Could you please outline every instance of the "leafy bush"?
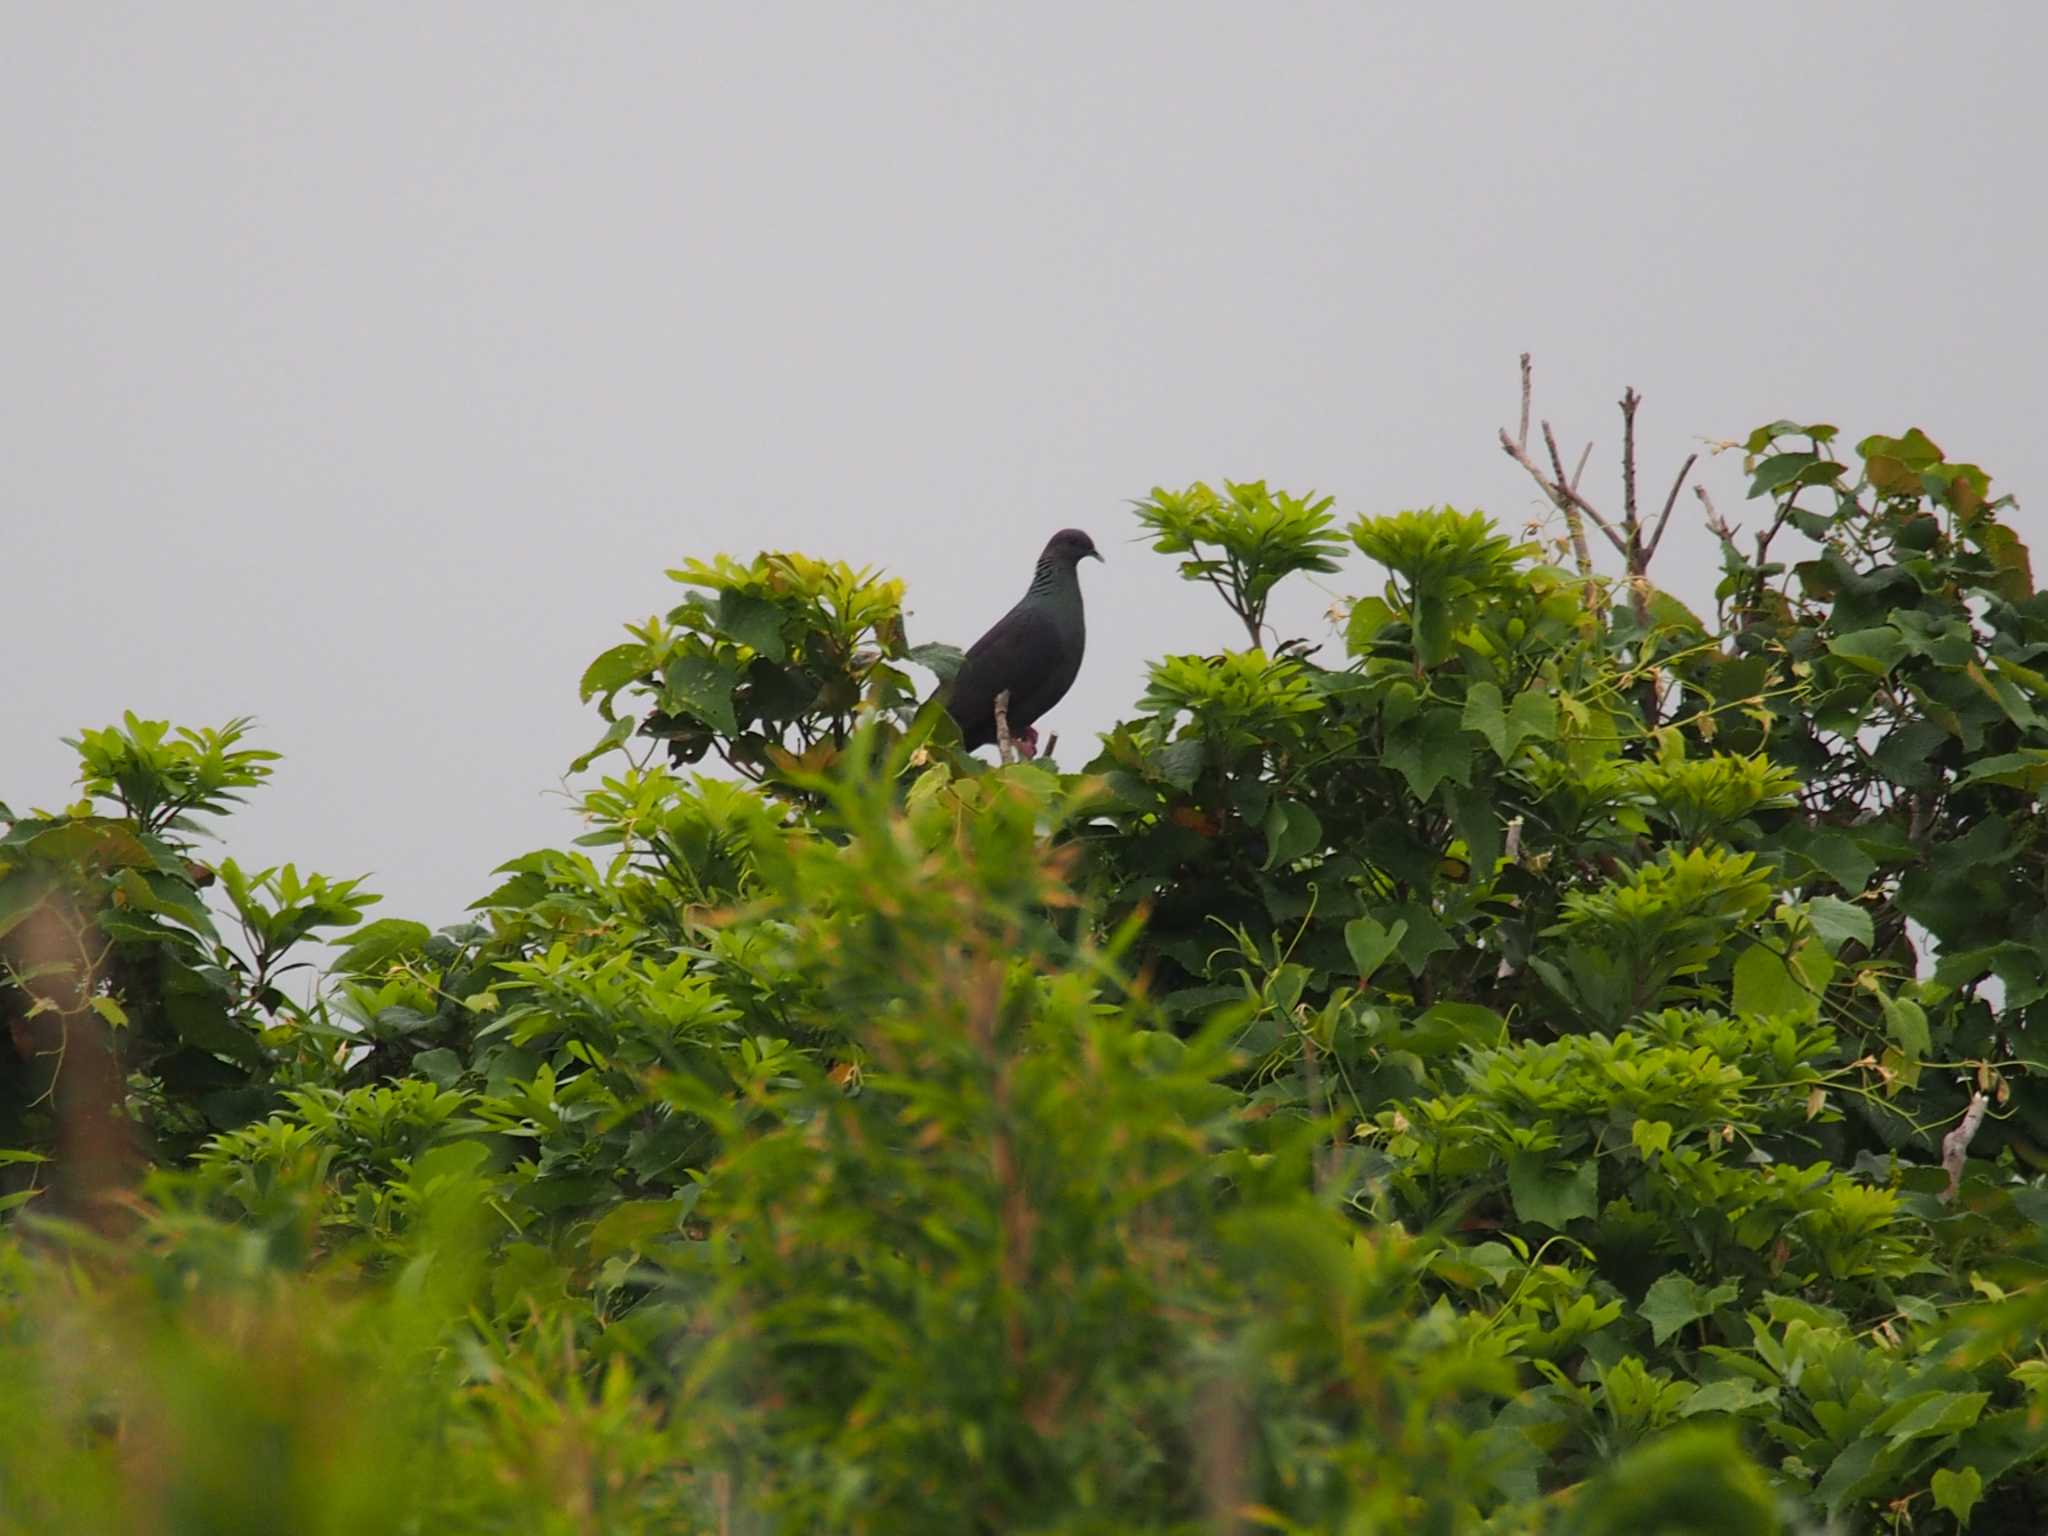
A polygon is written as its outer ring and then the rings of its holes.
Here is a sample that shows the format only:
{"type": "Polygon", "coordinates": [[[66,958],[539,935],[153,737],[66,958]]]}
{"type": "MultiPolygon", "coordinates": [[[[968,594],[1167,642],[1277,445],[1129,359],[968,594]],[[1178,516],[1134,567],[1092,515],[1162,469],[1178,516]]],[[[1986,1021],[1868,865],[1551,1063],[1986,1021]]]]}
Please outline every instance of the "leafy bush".
{"type": "Polygon", "coordinates": [[[1711,510],[1727,561],[1711,623],[1635,577],[1623,600],[1472,514],[1441,507],[1335,524],[1329,500],[1245,483],[1152,494],[1139,520],[1244,622],[1250,650],[1160,660],[1137,709],[1080,772],[975,763],[903,669],[948,670],[951,648],[907,645],[896,583],[790,554],[682,567],[691,597],[594,661],[582,684],[607,721],[575,846],[515,857],[461,924],[371,921],[358,883],[197,859],[202,826],[270,772],[240,723],[191,733],[136,719],[79,737],[83,802],[10,820],[0,848],[3,1157],[1,1529],[578,1531],[2039,1531],[2048,1497],[2048,1355],[2043,1349],[2048,1101],[2028,1033],[2048,1023],[2048,605],[1985,477],[1913,431],[1836,456],[1834,428],[1775,423],[1747,442],[1764,526],[1750,548],[1711,510]],[[1269,597],[1290,574],[1336,571],[1344,535],[1385,577],[1341,613],[1337,640],[1266,645],[1269,597]],[[346,935],[310,997],[280,985],[302,941],[346,935]],[[715,756],[736,779],[680,771],[715,756]]]}

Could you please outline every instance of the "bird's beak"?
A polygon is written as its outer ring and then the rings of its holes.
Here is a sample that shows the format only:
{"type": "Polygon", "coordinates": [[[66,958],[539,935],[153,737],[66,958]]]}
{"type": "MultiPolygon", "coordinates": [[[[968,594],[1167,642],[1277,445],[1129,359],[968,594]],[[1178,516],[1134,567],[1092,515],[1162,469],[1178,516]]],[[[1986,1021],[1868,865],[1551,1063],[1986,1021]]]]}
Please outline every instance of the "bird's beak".
{"type": "Polygon", "coordinates": [[[1091,557],[1096,559],[1100,562],[1106,563],[1106,558],[1101,554],[1099,550],[1091,549],[1089,553],[1091,557]]]}

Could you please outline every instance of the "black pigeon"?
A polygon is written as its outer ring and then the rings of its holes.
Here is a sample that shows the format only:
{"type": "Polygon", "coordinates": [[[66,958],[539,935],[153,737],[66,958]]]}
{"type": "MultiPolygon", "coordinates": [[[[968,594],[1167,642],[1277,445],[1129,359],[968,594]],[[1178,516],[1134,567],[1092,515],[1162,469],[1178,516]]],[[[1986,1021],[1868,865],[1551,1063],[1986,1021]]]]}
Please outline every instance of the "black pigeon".
{"type": "Polygon", "coordinates": [[[1085,621],[1076,564],[1083,558],[1103,559],[1086,532],[1069,528],[1053,535],[1039,559],[1027,594],[969,649],[953,681],[947,707],[959,727],[967,751],[998,741],[994,709],[997,696],[1008,690],[1007,722],[1012,741],[1026,757],[1036,754],[1035,723],[1064,697],[1078,674],[1085,648],[1085,621]]]}

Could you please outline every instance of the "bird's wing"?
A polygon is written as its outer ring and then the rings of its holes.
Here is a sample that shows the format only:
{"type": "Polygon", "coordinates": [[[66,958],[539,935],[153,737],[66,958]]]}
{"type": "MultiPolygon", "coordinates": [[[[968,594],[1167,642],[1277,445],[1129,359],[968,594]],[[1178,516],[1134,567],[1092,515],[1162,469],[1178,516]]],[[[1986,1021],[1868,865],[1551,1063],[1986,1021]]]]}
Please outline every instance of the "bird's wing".
{"type": "Polygon", "coordinates": [[[1028,603],[1020,603],[970,647],[954,680],[949,709],[970,738],[983,726],[989,734],[983,739],[993,739],[993,710],[996,694],[1010,689],[1013,705],[1041,679],[1060,666],[1065,652],[1058,626],[1049,615],[1028,603]]]}

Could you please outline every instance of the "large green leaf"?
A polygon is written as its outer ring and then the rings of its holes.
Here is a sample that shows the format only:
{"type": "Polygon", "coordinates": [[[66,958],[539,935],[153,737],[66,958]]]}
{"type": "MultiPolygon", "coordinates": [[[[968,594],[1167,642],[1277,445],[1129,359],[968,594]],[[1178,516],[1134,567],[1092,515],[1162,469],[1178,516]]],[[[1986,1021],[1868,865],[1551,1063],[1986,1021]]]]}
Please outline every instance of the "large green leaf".
{"type": "Polygon", "coordinates": [[[739,732],[731,693],[742,677],[739,666],[720,657],[695,655],[680,657],[670,663],[664,674],[665,704],[674,712],[688,712],[720,733],[729,737],[739,732]]]}
{"type": "Polygon", "coordinates": [[[1529,1153],[1511,1158],[1508,1165],[1509,1187],[1516,1215],[1520,1219],[1562,1231],[1574,1219],[1594,1217],[1598,1210],[1598,1165],[1590,1156],[1564,1166],[1541,1154],[1529,1153]]]}
{"type": "Polygon", "coordinates": [[[1683,1274],[1665,1274],[1652,1283],[1638,1309],[1641,1316],[1651,1324],[1654,1343],[1662,1344],[1680,1329],[1735,1301],[1741,1292],[1735,1283],[1725,1283],[1709,1290],[1701,1288],[1691,1277],[1683,1274]]]}
{"type": "Polygon", "coordinates": [[[1447,707],[1429,707],[1389,730],[1385,762],[1402,774],[1416,800],[1427,801],[1437,786],[1447,779],[1462,785],[1470,785],[1474,745],[1460,723],[1460,714],[1447,707]]]}

